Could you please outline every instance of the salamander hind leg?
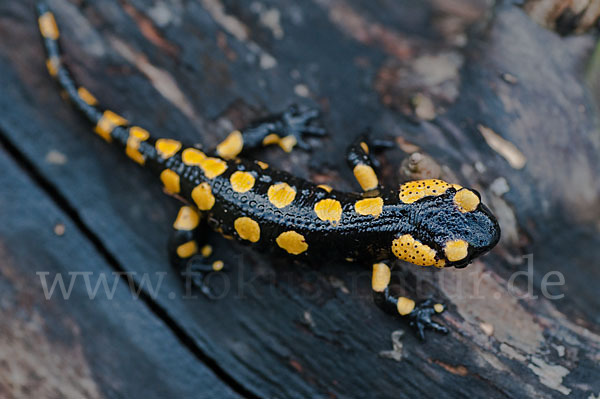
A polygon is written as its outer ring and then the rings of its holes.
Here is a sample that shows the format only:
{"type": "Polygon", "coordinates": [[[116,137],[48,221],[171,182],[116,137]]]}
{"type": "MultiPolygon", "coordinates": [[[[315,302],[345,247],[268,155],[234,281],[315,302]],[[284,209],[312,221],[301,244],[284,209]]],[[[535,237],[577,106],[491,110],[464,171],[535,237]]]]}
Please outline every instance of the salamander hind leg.
{"type": "Polygon", "coordinates": [[[221,271],[223,268],[223,262],[219,260],[212,260],[212,249],[210,245],[206,244],[202,245],[199,239],[201,235],[200,232],[205,226],[201,222],[199,213],[192,207],[188,206],[182,206],[173,225],[173,231],[169,240],[168,247],[171,264],[180,272],[186,281],[199,289],[205,295],[211,299],[216,297],[206,282],[206,277],[212,273],[221,271]]]}
{"type": "Polygon", "coordinates": [[[303,110],[293,104],[284,112],[254,122],[241,131],[237,130],[230,133],[216,148],[216,152],[221,158],[230,159],[259,148],[275,144],[280,146],[284,151],[289,152],[296,146],[306,150],[311,148],[304,140],[305,135],[322,136],[326,133],[322,127],[314,125],[313,121],[319,116],[319,112],[316,108],[303,110]]]}
{"type": "Polygon", "coordinates": [[[425,328],[444,333],[448,332],[447,328],[432,320],[431,316],[441,313],[445,310],[445,305],[428,299],[417,304],[414,300],[401,296],[394,296],[390,293],[389,284],[391,276],[391,271],[389,266],[384,263],[378,263],[373,265],[372,280],[372,289],[374,300],[377,306],[389,313],[399,315],[406,318],[410,321],[410,326],[414,328],[421,339],[424,339],[424,332],[425,328]]]}

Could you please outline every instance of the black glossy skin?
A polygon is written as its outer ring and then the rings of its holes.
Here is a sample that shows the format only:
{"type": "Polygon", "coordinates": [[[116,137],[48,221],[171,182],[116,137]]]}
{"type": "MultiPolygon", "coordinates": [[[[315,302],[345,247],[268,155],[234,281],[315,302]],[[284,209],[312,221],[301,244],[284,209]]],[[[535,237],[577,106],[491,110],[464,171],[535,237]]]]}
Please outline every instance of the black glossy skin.
{"type": "MultiPolygon", "coordinates": [[[[260,250],[273,250],[285,254],[275,243],[275,238],[284,231],[293,230],[303,235],[308,245],[308,250],[295,257],[318,261],[325,259],[344,259],[348,258],[371,263],[375,261],[392,258],[390,244],[393,236],[401,229],[409,228],[405,222],[407,209],[394,205],[394,196],[392,191],[385,196],[390,205],[386,205],[382,214],[376,220],[371,216],[360,216],[354,210],[354,203],[358,200],[364,198],[361,193],[349,193],[333,190],[329,192],[308,181],[296,177],[286,172],[270,168],[264,170],[252,160],[228,161],[227,171],[220,176],[210,180],[206,179],[199,169],[194,168],[183,174],[188,177],[182,188],[182,195],[191,201],[190,191],[202,181],[210,182],[216,199],[215,206],[206,215],[210,227],[216,230],[222,229],[223,234],[238,237],[233,225],[234,220],[241,216],[247,216],[258,222],[261,227],[261,240],[256,243],[243,242],[260,250]],[[284,182],[295,188],[297,192],[294,202],[280,210],[270,203],[267,197],[267,190],[273,183],[284,182]],[[342,205],[342,218],[335,226],[329,221],[320,220],[314,212],[314,207],[317,202],[326,198],[337,199],[342,205]],[[247,171],[255,176],[256,182],[253,189],[244,193],[237,193],[231,187],[229,178],[236,170],[247,171]]],[[[174,165],[179,160],[173,160],[174,165]]]]}
{"type": "MultiPolygon", "coordinates": [[[[456,189],[451,187],[441,194],[426,196],[412,203],[403,203],[399,197],[399,190],[384,189],[378,182],[366,192],[353,192],[329,191],[310,182],[270,167],[266,168],[253,160],[247,159],[248,152],[264,145],[267,135],[277,134],[281,137],[293,137],[296,145],[306,147],[302,139],[303,134],[323,134],[322,129],[309,123],[319,114],[311,110],[302,112],[293,107],[285,112],[255,123],[242,131],[243,147],[234,159],[220,159],[227,164],[226,170],[215,178],[208,178],[200,167],[187,165],[182,162],[182,153],[187,147],[183,144],[179,151],[165,159],[156,149],[156,140],[151,137],[139,144],[138,152],[145,158],[144,166],[158,176],[168,168],[179,176],[179,190],[177,196],[196,210],[212,229],[234,238],[240,238],[233,222],[240,217],[248,217],[260,225],[260,239],[254,243],[244,239],[240,241],[257,249],[287,255],[286,251],[276,244],[276,239],[281,233],[292,230],[302,235],[308,247],[303,253],[289,256],[319,264],[326,259],[344,259],[371,265],[377,262],[395,260],[391,242],[405,234],[436,251],[436,259],[444,262],[446,266],[464,267],[476,257],[490,250],[499,241],[500,231],[497,221],[488,208],[479,202],[475,210],[461,213],[454,200],[456,189]],[[280,209],[269,200],[267,191],[271,185],[284,182],[296,190],[296,196],[290,204],[280,209]],[[322,199],[338,200],[342,209],[340,221],[321,220],[315,212],[315,204],[322,199]],[[208,211],[198,211],[191,194],[193,189],[202,183],[208,183],[215,199],[214,206],[208,211]],[[456,262],[449,261],[444,254],[444,246],[451,240],[463,240],[468,243],[468,255],[456,262]],[[383,198],[382,212],[378,216],[358,214],[355,208],[356,201],[376,197],[383,198]],[[237,171],[249,172],[255,179],[254,186],[247,192],[236,192],[232,187],[230,176],[237,171]]],[[[68,69],[60,61],[53,75],[76,107],[93,125],[97,125],[103,116],[105,110],[81,97],[68,69]]],[[[188,230],[176,230],[170,242],[172,260],[179,267],[192,268],[201,274],[196,282],[207,296],[211,291],[203,284],[203,276],[215,269],[202,260],[194,266],[187,255],[183,257],[176,253],[176,247],[191,240],[202,242],[201,227],[188,230]]],[[[443,310],[434,309],[434,301],[426,301],[419,304],[408,314],[421,336],[425,327],[444,332],[445,328],[430,320],[430,316],[443,310]]],[[[363,136],[349,147],[347,159],[349,166],[366,165],[375,170],[369,151],[369,139],[363,136]]],[[[131,125],[125,123],[111,130],[109,139],[124,151],[131,136],[131,125]]],[[[373,287],[376,303],[388,311],[398,306],[398,299],[390,294],[388,288],[377,291],[375,282],[373,287]]],[[[57,38],[43,37],[49,59],[61,60],[57,38]]],[[[40,16],[51,14],[45,4],[40,4],[37,11],[40,16]]],[[[215,151],[202,151],[209,157],[219,158],[215,151]]]]}
{"type": "Polygon", "coordinates": [[[234,220],[241,216],[247,216],[258,222],[261,227],[261,240],[256,243],[242,242],[261,250],[273,250],[285,254],[275,243],[275,238],[284,231],[293,230],[305,236],[309,250],[297,256],[317,261],[325,259],[351,259],[369,264],[379,261],[395,259],[390,249],[392,240],[402,234],[409,234],[443,254],[442,247],[447,240],[461,238],[469,242],[469,256],[462,262],[447,262],[449,266],[465,266],[474,258],[486,252],[496,244],[499,237],[499,228],[490,211],[483,204],[478,211],[465,214],[458,211],[452,200],[455,191],[453,187],[440,197],[428,197],[411,204],[401,204],[396,191],[389,191],[378,195],[384,199],[383,211],[378,218],[356,214],[354,207],[356,201],[365,198],[364,193],[333,191],[329,193],[316,185],[285,172],[270,168],[264,170],[253,161],[241,160],[228,161],[227,171],[212,180],[206,178],[199,168],[182,165],[179,154],[168,160],[167,165],[184,177],[181,195],[192,204],[191,190],[203,181],[211,183],[216,202],[211,211],[206,212],[206,219],[213,230],[222,230],[223,234],[234,237],[238,236],[233,227],[234,220]],[[288,206],[280,210],[272,205],[267,198],[267,190],[273,183],[284,182],[297,189],[296,199],[288,206]],[[319,219],[314,211],[315,203],[324,198],[337,199],[342,205],[342,218],[336,225],[319,219]],[[231,188],[230,179],[231,173],[238,171],[247,171],[255,176],[256,182],[253,189],[244,193],[237,193],[231,188]]]}

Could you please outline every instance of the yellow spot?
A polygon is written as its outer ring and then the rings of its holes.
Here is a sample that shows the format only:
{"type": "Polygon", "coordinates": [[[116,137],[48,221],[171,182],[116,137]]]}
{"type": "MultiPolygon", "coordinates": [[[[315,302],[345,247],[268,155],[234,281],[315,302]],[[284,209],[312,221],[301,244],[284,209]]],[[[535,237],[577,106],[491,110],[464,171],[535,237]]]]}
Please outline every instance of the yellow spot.
{"type": "Polygon", "coordinates": [[[213,271],[218,271],[222,270],[224,266],[224,262],[220,260],[216,260],[218,261],[213,262],[212,267],[213,271]]]}
{"type": "Polygon", "coordinates": [[[139,152],[139,147],[141,142],[147,140],[150,136],[149,132],[137,126],[134,126],[129,129],[129,136],[127,140],[126,149],[126,155],[136,162],[142,165],[145,163],[145,159],[143,155],[139,152]]]}
{"type": "Polygon", "coordinates": [[[56,77],[57,76],[60,65],[60,60],[58,57],[54,56],[49,58],[46,61],[46,66],[49,73],[52,77],[56,77]]]}
{"type": "Polygon", "coordinates": [[[177,255],[181,258],[188,258],[192,256],[197,253],[197,246],[195,241],[189,241],[177,247],[176,251],[177,255]]]}
{"type": "Polygon", "coordinates": [[[43,37],[53,40],[57,40],[59,37],[59,32],[54,16],[51,12],[46,12],[38,18],[38,22],[40,31],[43,37]]]}
{"type": "Polygon", "coordinates": [[[213,251],[212,246],[207,244],[208,245],[204,245],[201,249],[201,253],[203,257],[209,257],[212,253],[213,251]]]}
{"type": "Polygon", "coordinates": [[[412,203],[427,196],[438,196],[444,194],[452,185],[444,181],[437,179],[427,179],[425,180],[420,180],[408,182],[402,185],[401,186],[399,192],[399,199],[405,203],[412,203]]]}
{"type": "Polygon", "coordinates": [[[445,263],[444,259],[436,260],[436,251],[428,246],[416,240],[409,234],[405,234],[393,240],[392,245],[392,251],[397,258],[421,266],[429,266],[433,265],[437,267],[443,267],[445,263]]]}
{"type": "Polygon", "coordinates": [[[171,157],[177,153],[180,149],[182,145],[179,141],[171,139],[163,139],[161,138],[156,141],[155,147],[159,154],[162,158],[167,159],[171,157]]]}
{"type": "Polygon", "coordinates": [[[397,307],[398,313],[402,316],[408,315],[408,314],[412,312],[415,306],[415,302],[412,300],[408,298],[404,297],[399,297],[397,301],[397,307]]]}
{"type": "Polygon", "coordinates": [[[182,206],[179,211],[176,219],[173,225],[173,227],[177,230],[191,231],[197,227],[199,223],[199,216],[197,212],[193,208],[189,206],[182,206]]]}
{"type": "Polygon", "coordinates": [[[164,169],[160,174],[160,178],[163,183],[166,190],[171,193],[177,194],[180,190],[180,178],[178,174],[172,170],[168,169],[164,169]]]}
{"type": "Polygon", "coordinates": [[[279,140],[279,146],[286,152],[291,152],[293,148],[297,143],[297,139],[292,135],[291,135],[284,137],[279,140]]]}
{"type": "Polygon", "coordinates": [[[460,212],[464,213],[474,211],[480,203],[479,197],[472,191],[467,189],[460,189],[454,196],[454,202],[457,206],[460,212]]]}
{"type": "Polygon", "coordinates": [[[282,233],[276,238],[276,242],[278,246],[286,251],[291,254],[296,255],[300,254],[304,252],[308,249],[308,245],[305,240],[304,236],[294,231],[288,231],[283,233],[282,233]]]}
{"type": "Polygon", "coordinates": [[[230,177],[230,182],[234,191],[241,193],[247,192],[254,186],[255,180],[254,176],[247,172],[239,171],[235,171],[230,177]]]}
{"type": "Polygon", "coordinates": [[[444,250],[447,259],[451,262],[459,261],[465,258],[468,254],[468,244],[466,241],[458,239],[460,240],[454,240],[448,241],[445,245],[444,250]]]}
{"type": "Polygon", "coordinates": [[[244,142],[243,137],[240,131],[237,130],[230,133],[227,138],[218,145],[216,149],[219,156],[226,159],[230,159],[235,157],[242,151],[244,142]]]}
{"type": "Polygon", "coordinates": [[[200,167],[205,175],[208,179],[212,179],[222,174],[227,168],[227,163],[221,159],[217,158],[208,157],[200,162],[200,167]]]}
{"type": "Polygon", "coordinates": [[[319,188],[326,191],[326,192],[330,193],[332,191],[332,187],[328,185],[324,184],[321,184],[317,186],[319,188]]]}
{"type": "Polygon", "coordinates": [[[383,209],[383,199],[379,197],[369,198],[357,201],[355,204],[355,209],[358,214],[363,215],[371,215],[377,218],[381,213],[383,209]]]}
{"type": "Polygon", "coordinates": [[[388,286],[390,281],[391,275],[391,270],[386,264],[382,263],[377,263],[373,265],[372,280],[372,287],[373,291],[378,292],[383,292],[388,286]]]}
{"type": "Polygon", "coordinates": [[[215,198],[212,193],[210,185],[206,182],[203,182],[197,186],[193,189],[191,194],[192,198],[197,206],[199,210],[204,211],[210,210],[214,206],[215,198]]]}
{"type": "Polygon", "coordinates": [[[268,168],[270,166],[266,163],[261,161],[256,161],[256,162],[263,170],[268,168]]]}
{"type": "Polygon", "coordinates": [[[130,136],[142,141],[147,140],[150,136],[148,131],[137,126],[132,126],[129,131],[130,135],[130,136]]]}
{"type": "Polygon", "coordinates": [[[434,310],[438,313],[440,313],[444,311],[444,306],[442,304],[438,303],[436,304],[434,304],[434,310]]]}
{"type": "Polygon", "coordinates": [[[259,241],[260,237],[260,228],[257,222],[248,217],[239,217],[234,222],[234,227],[241,239],[247,240],[254,243],[259,241]]]}
{"type": "Polygon", "coordinates": [[[280,140],[280,138],[277,134],[273,134],[273,133],[266,136],[265,137],[262,142],[263,146],[265,146],[273,144],[278,144],[280,140]]]}
{"type": "Polygon", "coordinates": [[[269,201],[277,208],[282,208],[288,205],[295,199],[296,193],[295,189],[284,182],[270,186],[267,193],[269,201]]]}
{"type": "Polygon", "coordinates": [[[129,122],[126,119],[115,113],[109,110],[108,110],[103,113],[103,115],[98,122],[95,128],[95,132],[107,141],[110,142],[112,139],[110,135],[115,128],[116,127],[125,125],[129,122]]]}
{"type": "Polygon", "coordinates": [[[78,92],[78,96],[87,104],[91,106],[94,106],[98,104],[97,100],[87,89],[83,87],[79,87],[77,91],[78,92]]]}
{"type": "Polygon", "coordinates": [[[342,210],[341,203],[334,199],[323,199],[316,203],[314,207],[314,210],[320,220],[329,221],[333,224],[339,222],[340,218],[341,220],[342,210]]]}
{"type": "Polygon", "coordinates": [[[378,184],[378,180],[375,172],[371,166],[364,164],[359,164],[354,167],[353,172],[356,179],[364,191],[372,190],[376,188],[378,184]]]}
{"type": "Polygon", "coordinates": [[[197,149],[193,148],[186,148],[182,153],[182,160],[185,165],[191,166],[195,166],[199,165],[207,157],[204,153],[197,149]]]}
{"type": "Polygon", "coordinates": [[[367,154],[369,153],[369,149],[368,145],[364,142],[361,142],[360,145],[363,151],[367,154]]]}

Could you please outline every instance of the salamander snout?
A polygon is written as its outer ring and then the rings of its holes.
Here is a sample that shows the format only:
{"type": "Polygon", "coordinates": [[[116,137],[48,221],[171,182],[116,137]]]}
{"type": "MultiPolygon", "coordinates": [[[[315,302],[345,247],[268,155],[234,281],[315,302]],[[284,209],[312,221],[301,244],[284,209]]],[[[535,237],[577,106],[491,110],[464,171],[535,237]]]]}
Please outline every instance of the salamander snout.
{"type": "Polygon", "coordinates": [[[400,189],[400,200],[409,207],[411,216],[411,225],[408,231],[403,232],[394,240],[392,250],[397,257],[415,264],[425,266],[448,267],[446,266],[465,267],[475,258],[489,251],[498,243],[500,236],[500,228],[497,220],[488,207],[481,203],[481,197],[477,191],[438,180],[423,180],[404,184],[400,189]]]}
{"type": "Polygon", "coordinates": [[[475,258],[489,251],[498,243],[500,236],[500,228],[497,220],[488,207],[481,202],[479,192],[466,188],[451,188],[439,199],[437,213],[435,209],[429,211],[435,214],[430,217],[434,224],[429,225],[429,231],[433,233],[433,239],[438,249],[438,256],[445,258],[445,266],[465,267],[475,258]]]}
{"type": "Polygon", "coordinates": [[[454,266],[460,268],[467,266],[473,259],[491,250],[498,242],[500,238],[500,228],[496,219],[487,206],[481,204],[478,210],[473,212],[469,215],[465,215],[465,229],[462,233],[456,232],[453,236],[462,238],[447,241],[444,245],[444,252],[448,261],[448,265],[454,266]],[[455,249],[462,244],[457,244],[457,242],[463,242],[467,243],[467,255],[462,259],[458,259],[462,255],[455,249]],[[454,255],[457,259],[453,260],[450,258],[454,255]]]}

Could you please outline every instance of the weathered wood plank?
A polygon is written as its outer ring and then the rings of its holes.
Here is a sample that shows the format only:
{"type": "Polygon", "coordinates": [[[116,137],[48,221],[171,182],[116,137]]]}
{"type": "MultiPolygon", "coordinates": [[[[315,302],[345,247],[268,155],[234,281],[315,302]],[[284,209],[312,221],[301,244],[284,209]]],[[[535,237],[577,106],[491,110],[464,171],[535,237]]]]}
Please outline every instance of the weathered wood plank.
{"type": "MultiPolygon", "coordinates": [[[[595,43],[592,36],[561,38],[534,24],[516,5],[499,3],[492,14],[485,2],[368,2],[333,0],[260,2],[250,6],[246,2],[207,0],[199,2],[85,2],[82,7],[58,0],[51,2],[61,24],[67,59],[78,78],[105,103],[156,134],[214,145],[232,127],[293,102],[318,103],[326,110],[325,124],[333,133],[312,156],[300,152],[288,157],[270,150],[266,160],[301,175],[349,189],[341,151],[362,128],[370,125],[379,135],[400,136],[424,149],[443,165],[445,176],[479,189],[501,218],[504,240],[494,252],[463,271],[434,272],[407,267],[402,272],[408,286],[419,280],[418,296],[436,293],[453,304],[443,318],[452,331],[449,337],[430,336],[422,345],[410,333],[403,336],[404,359],[398,363],[377,355],[391,348],[390,331],[407,326],[381,313],[371,303],[368,289],[369,273],[359,266],[328,264],[317,270],[252,253],[233,243],[216,241],[232,268],[229,294],[215,304],[200,298],[187,300],[177,276],[169,269],[164,247],[176,204],[163,196],[155,182],[91,134],[85,123],[57,97],[55,85],[46,75],[30,2],[1,4],[0,32],[12,42],[0,41],[0,128],[2,133],[65,198],[110,254],[128,271],[168,274],[155,300],[220,368],[260,397],[369,396],[435,396],[544,397],[570,392],[579,398],[598,393],[599,299],[594,283],[598,277],[598,142],[595,104],[589,98],[580,72],[595,43]],[[526,269],[521,254],[535,254],[533,281],[537,295],[545,273],[556,270],[565,275],[562,300],[511,298],[506,284],[513,272],[526,269]],[[486,143],[495,133],[514,144],[527,160],[523,169],[516,169],[486,143]],[[48,162],[48,152],[54,150],[64,155],[67,163],[48,162]],[[16,49],[14,42],[29,44],[16,49]]],[[[396,184],[402,155],[392,151],[383,165],[387,184],[396,184]]]]}
{"type": "Polygon", "coordinates": [[[73,222],[52,201],[0,148],[0,183],[2,190],[0,205],[0,279],[2,318],[0,329],[0,397],[5,398],[66,398],[143,397],[147,398],[192,397],[201,385],[203,398],[239,397],[179,341],[168,326],[131,292],[126,278],[119,278],[73,222]],[[64,291],[53,283],[58,276],[64,283],[64,291]],[[106,291],[97,283],[106,278],[106,291]]]}

